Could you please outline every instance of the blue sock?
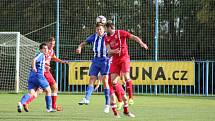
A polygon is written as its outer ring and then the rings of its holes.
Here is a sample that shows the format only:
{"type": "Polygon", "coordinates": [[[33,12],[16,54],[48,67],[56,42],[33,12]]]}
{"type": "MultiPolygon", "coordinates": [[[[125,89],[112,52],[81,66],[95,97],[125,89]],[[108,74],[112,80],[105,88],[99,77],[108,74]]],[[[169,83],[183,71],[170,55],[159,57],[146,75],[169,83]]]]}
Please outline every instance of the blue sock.
{"type": "Polygon", "coordinates": [[[105,99],[105,105],[110,105],[110,89],[104,89],[105,99]]]}
{"type": "Polygon", "coordinates": [[[23,95],[23,96],[21,100],[21,103],[22,105],[26,103],[29,98],[30,100],[31,95],[30,97],[30,94],[27,94],[23,95]]]}
{"type": "Polygon", "coordinates": [[[85,97],[87,101],[88,100],[89,100],[92,93],[94,89],[94,87],[92,86],[88,86],[87,89],[85,97]]]}
{"type": "Polygon", "coordinates": [[[51,96],[45,96],[46,105],[46,109],[49,109],[47,110],[51,109],[52,105],[52,101],[51,96]]]}

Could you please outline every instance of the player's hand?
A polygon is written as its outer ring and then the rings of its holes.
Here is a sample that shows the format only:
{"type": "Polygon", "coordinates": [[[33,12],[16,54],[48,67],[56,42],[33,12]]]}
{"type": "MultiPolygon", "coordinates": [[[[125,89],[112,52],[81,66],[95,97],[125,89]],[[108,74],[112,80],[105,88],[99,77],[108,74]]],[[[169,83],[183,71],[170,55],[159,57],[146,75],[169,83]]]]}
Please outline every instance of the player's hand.
{"type": "Polygon", "coordinates": [[[140,47],[146,48],[144,49],[148,50],[148,46],[144,43],[139,44],[142,46],[140,47]]]}
{"type": "Polygon", "coordinates": [[[81,47],[78,47],[76,50],[76,52],[77,54],[81,54],[81,47]]]}
{"type": "Polygon", "coordinates": [[[94,90],[95,91],[97,91],[98,87],[99,89],[99,84],[97,85],[96,86],[94,90]]]}
{"type": "Polygon", "coordinates": [[[65,64],[69,64],[69,62],[68,61],[64,61],[61,63],[65,64]]]}
{"type": "Polygon", "coordinates": [[[33,69],[34,72],[37,72],[37,70],[35,66],[33,69]]]}
{"type": "Polygon", "coordinates": [[[112,55],[110,54],[116,54],[120,53],[120,49],[119,48],[112,50],[111,51],[110,49],[108,54],[112,55]]]}

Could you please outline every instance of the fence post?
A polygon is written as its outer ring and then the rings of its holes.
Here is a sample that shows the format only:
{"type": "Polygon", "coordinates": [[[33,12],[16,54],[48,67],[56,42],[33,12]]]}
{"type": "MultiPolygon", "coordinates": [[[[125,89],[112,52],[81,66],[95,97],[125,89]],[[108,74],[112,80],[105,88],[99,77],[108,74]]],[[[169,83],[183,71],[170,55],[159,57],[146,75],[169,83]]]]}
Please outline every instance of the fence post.
{"type": "MultiPolygon", "coordinates": [[[[57,6],[56,15],[56,56],[59,57],[59,26],[60,22],[59,24],[59,19],[60,9],[59,11],[60,8],[59,3],[60,5],[60,0],[56,0],[56,8],[57,6]]],[[[56,82],[58,86],[58,79],[59,73],[58,75],[59,69],[58,63],[56,63],[56,82]]]]}
{"type": "Polygon", "coordinates": [[[207,60],[206,65],[206,76],[205,89],[205,95],[208,96],[208,85],[209,71],[209,62],[207,60]]]}
{"type": "MultiPolygon", "coordinates": [[[[155,60],[157,63],[158,59],[158,35],[159,37],[158,33],[159,33],[158,27],[158,23],[159,19],[158,21],[159,13],[159,7],[158,0],[156,0],[156,11],[155,26],[155,60]]],[[[157,85],[155,85],[154,88],[154,94],[157,95],[157,85]]]]}

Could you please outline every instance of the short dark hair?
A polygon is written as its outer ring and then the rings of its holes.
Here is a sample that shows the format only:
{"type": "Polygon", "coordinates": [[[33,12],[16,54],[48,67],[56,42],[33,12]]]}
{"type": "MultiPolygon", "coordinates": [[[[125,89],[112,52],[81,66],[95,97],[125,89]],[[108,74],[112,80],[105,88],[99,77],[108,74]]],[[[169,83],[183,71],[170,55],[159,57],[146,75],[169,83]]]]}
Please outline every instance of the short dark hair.
{"type": "Polygon", "coordinates": [[[50,37],[47,42],[51,42],[56,40],[55,39],[54,37],[50,37]]]}
{"type": "Polygon", "coordinates": [[[111,29],[115,29],[115,27],[114,23],[110,20],[108,20],[106,24],[107,29],[109,27],[111,27],[111,29]]]}
{"type": "Polygon", "coordinates": [[[43,43],[39,45],[39,48],[40,50],[43,49],[44,46],[48,46],[47,45],[46,43],[43,43]]]}

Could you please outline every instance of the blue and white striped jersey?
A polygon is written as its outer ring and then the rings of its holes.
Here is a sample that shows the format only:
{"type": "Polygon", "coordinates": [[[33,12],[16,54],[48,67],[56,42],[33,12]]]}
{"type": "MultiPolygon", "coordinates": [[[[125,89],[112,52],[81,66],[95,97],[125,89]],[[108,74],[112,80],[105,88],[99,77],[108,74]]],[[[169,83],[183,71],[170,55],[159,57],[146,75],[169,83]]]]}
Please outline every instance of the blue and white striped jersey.
{"type": "Polygon", "coordinates": [[[98,36],[96,32],[95,34],[93,34],[86,39],[87,44],[88,43],[91,43],[93,47],[94,57],[95,59],[95,57],[104,58],[108,58],[107,48],[106,48],[104,39],[106,35],[106,33],[101,37],[98,36]]]}
{"type": "MultiPolygon", "coordinates": [[[[42,53],[38,53],[35,58],[36,59],[36,63],[35,66],[37,70],[37,73],[40,74],[44,74],[45,68],[45,55],[42,53]]],[[[33,71],[33,70],[32,69],[32,71],[33,71]]]]}

